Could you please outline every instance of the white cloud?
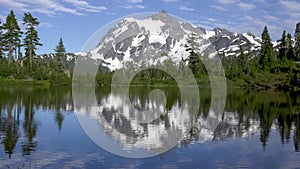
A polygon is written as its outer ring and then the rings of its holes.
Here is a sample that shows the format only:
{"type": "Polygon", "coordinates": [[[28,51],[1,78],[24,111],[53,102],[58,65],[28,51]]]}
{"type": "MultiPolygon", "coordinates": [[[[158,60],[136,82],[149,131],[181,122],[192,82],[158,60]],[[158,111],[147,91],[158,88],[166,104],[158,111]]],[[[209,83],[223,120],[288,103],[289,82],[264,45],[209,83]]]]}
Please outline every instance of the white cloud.
{"type": "Polygon", "coordinates": [[[198,24],[199,22],[199,20],[189,20],[187,21],[193,24],[198,24]]]}
{"type": "Polygon", "coordinates": [[[83,13],[81,13],[76,10],[69,8],[65,7],[61,4],[55,2],[51,0],[42,0],[44,1],[36,0],[29,0],[31,1],[23,0],[18,0],[20,1],[12,0],[0,0],[0,5],[5,7],[8,8],[14,9],[15,11],[28,12],[34,12],[51,15],[54,15],[56,10],[57,11],[77,15],[83,15],[83,13]]]}
{"type": "Polygon", "coordinates": [[[226,11],[228,10],[223,7],[218,5],[211,5],[210,7],[220,11],[226,11]]]}
{"type": "Polygon", "coordinates": [[[290,10],[289,12],[295,11],[299,11],[300,7],[300,2],[295,1],[291,1],[281,0],[279,2],[280,5],[289,10],[290,10]]]}
{"type": "Polygon", "coordinates": [[[217,20],[214,18],[208,18],[207,20],[211,22],[215,22],[217,20]]]}
{"type": "Polygon", "coordinates": [[[135,8],[131,5],[124,5],[122,6],[118,6],[118,7],[126,9],[131,9],[135,8]]]}
{"type": "MultiPolygon", "coordinates": [[[[35,9],[41,9],[45,11],[45,12],[48,11],[49,13],[53,13],[53,11],[64,12],[64,13],[68,13],[76,15],[84,15],[83,13],[79,12],[78,11],[74,9],[68,8],[59,3],[55,2],[51,0],[42,0],[44,1],[38,0],[29,0],[31,1],[26,1],[26,3],[31,4],[30,7],[29,11],[33,11],[37,12],[39,11],[35,9]]],[[[25,0],[24,1],[25,3],[25,0]]]]}
{"type": "Polygon", "coordinates": [[[64,1],[72,4],[78,8],[79,9],[83,11],[92,12],[100,12],[107,9],[106,7],[102,6],[96,6],[90,5],[87,1],[81,0],[62,0],[64,1]]]}
{"type": "Polygon", "coordinates": [[[115,14],[116,13],[110,12],[105,12],[105,14],[114,16],[115,14]]]}
{"type": "Polygon", "coordinates": [[[132,9],[134,7],[131,5],[120,5],[122,6],[118,6],[116,7],[127,9],[132,9]]]}
{"type": "Polygon", "coordinates": [[[0,0],[0,4],[6,7],[13,9],[15,9],[23,11],[29,6],[25,4],[20,2],[17,2],[13,0],[0,0]]]}
{"type": "Polygon", "coordinates": [[[162,0],[165,2],[178,2],[180,0],[162,0]]]}
{"type": "Polygon", "coordinates": [[[29,11],[29,9],[26,11],[36,12],[37,13],[49,15],[55,15],[56,14],[54,10],[45,9],[41,8],[36,8],[34,9],[30,9],[29,11]]]}
{"type": "Polygon", "coordinates": [[[266,3],[266,1],[264,0],[254,0],[255,2],[266,3]]]}
{"type": "MultiPolygon", "coordinates": [[[[272,41],[276,41],[281,35],[281,33],[283,30],[284,29],[282,25],[280,25],[272,20],[268,20],[264,18],[264,16],[263,16],[261,17],[246,15],[242,16],[240,16],[236,25],[235,26],[231,26],[230,31],[233,31],[241,33],[246,32],[250,32],[257,36],[258,37],[260,37],[263,30],[264,26],[267,26],[270,34],[271,38],[272,41]]],[[[267,17],[269,16],[265,16],[266,18],[267,17]]]]}
{"type": "Polygon", "coordinates": [[[231,4],[236,3],[240,0],[218,0],[219,3],[224,4],[231,4]]]}
{"type": "Polygon", "coordinates": [[[218,20],[214,18],[210,18],[204,19],[205,18],[201,19],[200,23],[198,24],[197,25],[204,28],[208,30],[211,30],[215,28],[220,28],[229,29],[227,30],[231,31],[231,27],[228,25],[232,25],[232,23],[222,22],[222,20],[218,21],[218,20]]]}
{"type": "Polygon", "coordinates": [[[241,3],[238,4],[239,8],[243,10],[250,10],[255,8],[255,5],[241,2],[241,3]]]}
{"type": "Polygon", "coordinates": [[[25,0],[0,0],[0,5],[5,7],[6,8],[14,9],[15,11],[28,12],[33,12],[50,15],[56,15],[58,11],[59,12],[67,13],[75,15],[84,15],[83,11],[84,12],[100,12],[107,9],[103,6],[96,6],[90,5],[87,1],[83,0],[63,0],[64,2],[71,3],[76,8],[72,8],[68,7],[61,3],[59,3],[53,0],[29,0],[31,1],[25,0]]]}
{"type": "Polygon", "coordinates": [[[300,16],[300,2],[296,1],[290,1],[280,0],[279,3],[279,5],[285,10],[282,10],[287,12],[282,13],[288,16],[288,17],[285,22],[288,24],[284,25],[290,27],[294,28],[296,24],[297,21],[298,23],[300,16]]]}
{"type": "Polygon", "coordinates": [[[180,6],[180,10],[185,11],[195,11],[193,10],[195,9],[191,8],[184,6],[180,6]]]}
{"type": "Polygon", "coordinates": [[[127,9],[135,9],[133,8],[143,9],[146,7],[142,5],[135,5],[137,6],[129,5],[124,5],[122,6],[118,6],[116,7],[127,9]]]}
{"type": "Polygon", "coordinates": [[[49,22],[40,22],[39,27],[43,28],[44,27],[49,28],[53,27],[53,24],[49,22]]]}
{"type": "Polygon", "coordinates": [[[144,9],[145,7],[146,6],[139,5],[135,6],[140,9],[144,9]]]}
{"type": "Polygon", "coordinates": [[[299,21],[300,15],[300,2],[296,1],[290,1],[280,0],[279,3],[281,7],[285,8],[285,10],[282,10],[287,12],[283,13],[287,15],[291,18],[288,19],[293,19],[296,21],[294,22],[299,21]]]}
{"type": "Polygon", "coordinates": [[[128,2],[133,3],[141,3],[143,1],[141,0],[128,0],[128,2]]]}
{"type": "Polygon", "coordinates": [[[271,15],[263,15],[262,17],[267,20],[270,21],[275,21],[279,20],[279,18],[275,16],[271,15]]]}
{"type": "Polygon", "coordinates": [[[63,1],[71,3],[74,5],[79,6],[89,6],[88,2],[81,0],[63,0],[63,1]]]}

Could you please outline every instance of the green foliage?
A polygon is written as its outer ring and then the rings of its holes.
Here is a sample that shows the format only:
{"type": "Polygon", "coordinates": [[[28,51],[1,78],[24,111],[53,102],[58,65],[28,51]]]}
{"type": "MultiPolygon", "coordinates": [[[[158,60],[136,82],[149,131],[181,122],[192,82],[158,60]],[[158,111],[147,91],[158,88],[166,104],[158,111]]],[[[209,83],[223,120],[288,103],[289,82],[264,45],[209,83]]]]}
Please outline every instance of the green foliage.
{"type": "Polygon", "coordinates": [[[8,51],[8,62],[9,64],[13,63],[13,51],[16,50],[16,47],[20,47],[20,38],[22,33],[17,21],[14,13],[12,9],[9,14],[6,18],[6,22],[3,24],[2,28],[4,31],[5,32],[2,38],[3,38],[3,42],[4,50],[7,51],[8,51]]]}
{"type": "Polygon", "coordinates": [[[286,31],[284,29],[282,36],[281,40],[280,38],[279,50],[279,54],[278,59],[283,60],[281,59],[286,58],[286,53],[287,55],[286,49],[287,51],[286,46],[287,48],[286,41],[286,37],[287,39],[286,35],[286,31]]]}
{"type": "Polygon", "coordinates": [[[267,71],[265,72],[270,72],[274,65],[274,56],[273,45],[270,38],[267,27],[266,25],[265,27],[262,34],[261,51],[259,62],[259,63],[261,66],[262,70],[267,71]]]}
{"type": "Polygon", "coordinates": [[[39,25],[39,21],[38,23],[37,18],[35,18],[29,13],[25,13],[23,19],[23,23],[26,27],[26,29],[24,41],[25,51],[25,55],[29,60],[30,69],[31,71],[32,67],[33,58],[35,55],[36,46],[41,46],[43,45],[39,42],[40,40],[39,36],[38,38],[38,32],[34,29],[39,25]]]}
{"type": "Polygon", "coordinates": [[[277,59],[274,56],[273,46],[268,32],[267,27],[265,27],[262,34],[262,43],[260,55],[257,57],[249,56],[249,54],[244,54],[243,50],[244,49],[240,48],[240,54],[236,57],[226,58],[224,54],[220,56],[225,70],[226,76],[228,80],[229,85],[235,85],[247,87],[280,88],[287,89],[296,88],[300,81],[297,77],[297,69],[294,61],[295,57],[292,40],[290,34],[283,31],[282,37],[280,41],[279,47],[279,51],[277,59]]]}
{"type": "Polygon", "coordinates": [[[3,41],[4,37],[3,39],[3,28],[1,20],[0,21],[0,59],[4,57],[3,41]]]}
{"type": "Polygon", "coordinates": [[[156,69],[150,68],[152,69],[147,69],[142,71],[135,76],[132,80],[131,83],[131,85],[149,85],[153,86],[160,85],[176,85],[176,81],[174,80],[172,76],[162,70],[156,69]]]}
{"type": "Polygon", "coordinates": [[[57,46],[56,46],[54,50],[56,55],[57,61],[57,62],[61,62],[61,58],[66,54],[66,50],[64,46],[62,38],[60,38],[60,39],[57,46]]]}
{"type": "Polygon", "coordinates": [[[239,54],[235,57],[236,56],[232,56],[228,58],[223,54],[223,56],[221,56],[222,63],[225,69],[225,71],[226,77],[230,79],[231,80],[235,80],[243,78],[243,77],[252,73],[254,73],[256,65],[256,61],[255,63],[253,59],[249,61],[248,57],[249,58],[248,54],[245,54],[243,49],[241,45],[240,47],[240,54],[239,54]]]}
{"type": "Polygon", "coordinates": [[[194,75],[199,74],[207,74],[205,67],[206,66],[202,63],[205,62],[207,62],[208,58],[200,55],[200,48],[199,50],[200,45],[198,42],[199,37],[194,33],[190,33],[192,34],[188,36],[187,40],[187,44],[185,45],[186,49],[186,51],[190,54],[186,60],[184,60],[188,62],[188,65],[194,75]]]}
{"type": "Polygon", "coordinates": [[[70,85],[71,83],[71,77],[69,77],[66,73],[62,72],[53,72],[52,76],[51,74],[49,78],[50,84],[55,86],[56,85],[70,85]]]}
{"type": "Polygon", "coordinates": [[[295,31],[295,49],[294,47],[295,53],[295,60],[296,60],[300,61],[300,22],[298,23],[297,23],[295,31]]]}
{"type": "MultiPolygon", "coordinates": [[[[36,28],[39,24],[38,20],[29,13],[25,13],[23,19],[23,24],[25,27],[25,36],[23,40],[24,44],[21,44],[21,40],[20,38],[22,34],[21,30],[19,26],[13,10],[11,10],[9,15],[6,17],[6,21],[2,26],[0,22],[0,78],[7,79],[3,81],[9,82],[13,82],[17,80],[22,80],[35,82],[36,81],[50,81],[54,85],[62,84],[63,85],[71,83],[71,78],[70,69],[67,64],[63,64],[60,62],[55,61],[45,62],[36,62],[34,58],[37,46],[41,46],[40,39],[37,32],[36,28]],[[24,61],[20,48],[24,45],[25,53],[25,59],[24,61]],[[1,57],[5,55],[2,51],[2,49],[7,52],[8,57],[1,57]],[[15,54],[13,58],[13,53],[15,54]]],[[[59,44],[60,45],[56,46],[56,51],[60,58],[66,53],[65,49],[63,45],[62,39],[61,38],[59,44]]]]}
{"type": "Polygon", "coordinates": [[[95,81],[96,83],[97,84],[101,86],[110,86],[111,82],[111,80],[113,73],[111,72],[102,72],[104,71],[100,69],[97,74],[96,77],[95,81]]]}

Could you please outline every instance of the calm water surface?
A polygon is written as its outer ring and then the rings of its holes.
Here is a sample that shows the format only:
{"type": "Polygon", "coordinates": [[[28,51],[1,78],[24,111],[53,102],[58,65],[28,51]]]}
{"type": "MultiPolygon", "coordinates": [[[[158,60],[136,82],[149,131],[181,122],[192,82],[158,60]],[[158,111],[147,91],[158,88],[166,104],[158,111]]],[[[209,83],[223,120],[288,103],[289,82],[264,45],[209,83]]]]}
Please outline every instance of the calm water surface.
{"type": "MultiPolygon", "coordinates": [[[[286,168],[300,168],[300,92],[288,92],[239,89],[229,89],[226,102],[225,111],[217,113],[218,124],[212,132],[204,120],[211,117],[210,113],[211,102],[210,89],[200,88],[200,110],[195,116],[196,125],[174,148],[160,155],[148,158],[140,159],[125,158],[113,154],[101,148],[92,141],[82,129],[75,112],[79,109],[74,106],[71,87],[56,87],[52,88],[28,86],[29,87],[0,86],[0,168],[286,168]]],[[[106,128],[108,123],[113,125],[117,133],[105,132],[112,140],[121,134],[128,136],[136,130],[130,126],[128,120],[122,119],[117,123],[111,124],[113,118],[120,117],[111,109],[107,109],[107,103],[119,105],[118,100],[123,97],[123,93],[111,93],[110,88],[98,88],[96,92],[97,104],[102,108],[95,112],[103,115],[105,123],[96,117],[91,120],[96,120],[99,128],[106,128]]],[[[148,95],[152,88],[136,87],[130,90],[130,97],[137,109],[145,109],[154,103],[159,107],[160,102],[165,102],[155,98],[149,99],[148,95]]],[[[181,106],[177,101],[181,99],[177,88],[161,88],[165,93],[167,99],[163,110],[171,113],[175,111],[181,106]]],[[[167,123],[171,116],[161,118],[167,128],[173,124],[167,123]]],[[[125,140],[118,140],[118,143],[125,147],[129,145],[125,140]]],[[[143,131],[147,133],[152,129],[148,128],[143,131]]]]}

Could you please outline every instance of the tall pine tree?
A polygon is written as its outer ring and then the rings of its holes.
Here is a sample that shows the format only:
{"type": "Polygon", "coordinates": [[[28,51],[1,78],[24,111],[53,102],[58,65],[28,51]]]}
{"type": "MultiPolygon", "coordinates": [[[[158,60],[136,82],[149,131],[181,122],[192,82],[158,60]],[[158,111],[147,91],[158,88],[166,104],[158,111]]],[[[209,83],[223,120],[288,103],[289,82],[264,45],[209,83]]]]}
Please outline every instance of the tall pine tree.
{"type": "Polygon", "coordinates": [[[295,31],[295,42],[296,40],[295,47],[295,60],[300,60],[300,22],[298,23],[297,23],[295,31]]]}
{"type": "Polygon", "coordinates": [[[3,53],[4,55],[3,50],[3,36],[2,32],[3,34],[3,29],[1,19],[0,22],[0,58],[3,58],[3,53]]]}
{"type": "Polygon", "coordinates": [[[291,34],[288,33],[287,35],[286,44],[286,55],[287,59],[291,60],[295,59],[293,48],[293,43],[291,34]]]}
{"type": "Polygon", "coordinates": [[[6,51],[8,51],[8,62],[10,65],[13,61],[13,51],[16,50],[15,46],[17,46],[20,41],[20,38],[22,34],[21,30],[17,22],[17,20],[13,11],[14,10],[11,10],[9,15],[6,18],[6,23],[4,23],[3,28],[5,32],[3,36],[4,46],[6,51]]]}
{"type": "Polygon", "coordinates": [[[35,28],[36,27],[40,24],[39,23],[37,20],[37,18],[35,18],[29,13],[25,13],[23,19],[23,23],[26,27],[25,38],[24,37],[25,54],[26,58],[28,58],[30,66],[30,71],[32,68],[33,57],[35,56],[35,51],[37,48],[37,46],[41,46],[40,39],[38,35],[38,33],[35,28]]]}
{"type": "Polygon", "coordinates": [[[279,53],[278,57],[281,61],[283,58],[286,58],[286,52],[287,54],[286,49],[286,37],[287,39],[286,35],[286,31],[284,30],[282,34],[282,38],[280,40],[279,49],[279,53]]]}
{"type": "Polygon", "coordinates": [[[237,58],[238,65],[240,69],[241,70],[246,74],[248,70],[248,58],[243,49],[241,45],[239,46],[240,50],[240,54],[237,58]]]}
{"type": "Polygon", "coordinates": [[[260,57],[259,59],[259,63],[262,69],[266,71],[270,71],[274,64],[274,56],[273,45],[271,41],[270,36],[268,32],[267,26],[265,26],[262,34],[261,51],[260,57]]]}
{"type": "Polygon", "coordinates": [[[59,42],[55,49],[54,49],[57,61],[60,63],[62,58],[66,53],[66,50],[64,45],[63,42],[62,38],[60,38],[59,42]]]}
{"type": "Polygon", "coordinates": [[[201,65],[199,46],[200,46],[198,42],[197,42],[199,38],[195,33],[191,33],[188,37],[187,40],[187,44],[185,45],[186,49],[186,51],[190,53],[190,54],[187,60],[185,61],[188,61],[188,65],[194,75],[195,74],[199,71],[199,65],[201,65]]]}

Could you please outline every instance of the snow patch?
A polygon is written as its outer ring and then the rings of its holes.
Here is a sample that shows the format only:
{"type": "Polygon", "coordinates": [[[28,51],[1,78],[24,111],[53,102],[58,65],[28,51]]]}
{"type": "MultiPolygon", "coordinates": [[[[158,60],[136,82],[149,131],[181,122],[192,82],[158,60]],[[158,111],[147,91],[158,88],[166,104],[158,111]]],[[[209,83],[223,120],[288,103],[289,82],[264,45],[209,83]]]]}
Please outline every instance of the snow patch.
{"type": "Polygon", "coordinates": [[[206,31],[206,34],[205,34],[201,36],[205,39],[209,39],[211,37],[215,36],[215,31],[206,31]]]}
{"type": "Polygon", "coordinates": [[[255,38],[251,36],[247,33],[243,33],[242,35],[247,38],[250,42],[251,43],[257,46],[258,46],[262,45],[254,39],[255,38]]]}
{"type": "Polygon", "coordinates": [[[133,39],[132,44],[131,46],[135,47],[139,46],[141,42],[145,39],[145,35],[138,35],[133,39]]]}
{"type": "Polygon", "coordinates": [[[226,35],[224,35],[221,37],[231,39],[230,36],[226,35]]]}

